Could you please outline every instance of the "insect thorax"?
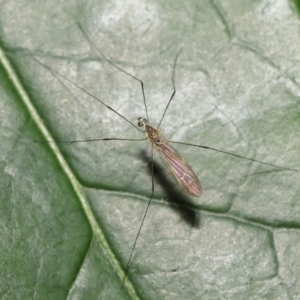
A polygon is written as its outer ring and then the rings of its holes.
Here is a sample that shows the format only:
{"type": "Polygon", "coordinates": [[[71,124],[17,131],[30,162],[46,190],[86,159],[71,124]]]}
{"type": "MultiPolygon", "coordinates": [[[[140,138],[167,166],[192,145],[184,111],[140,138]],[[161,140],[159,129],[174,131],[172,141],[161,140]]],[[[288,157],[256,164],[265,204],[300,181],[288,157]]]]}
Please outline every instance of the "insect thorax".
{"type": "Polygon", "coordinates": [[[159,131],[150,125],[148,124],[148,120],[144,118],[140,117],[138,119],[138,126],[143,127],[144,127],[146,136],[149,141],[153,143],[160,143],[161,141],[161,139],[159,131]]]}
{"type": "Polygon", "coordinates": [[[147,124],[144,125],[144,126],[147,138],[152,142],[155,143],[160,143],[161,138],[160,137],[159,131],[151,126],[147,124]]]}

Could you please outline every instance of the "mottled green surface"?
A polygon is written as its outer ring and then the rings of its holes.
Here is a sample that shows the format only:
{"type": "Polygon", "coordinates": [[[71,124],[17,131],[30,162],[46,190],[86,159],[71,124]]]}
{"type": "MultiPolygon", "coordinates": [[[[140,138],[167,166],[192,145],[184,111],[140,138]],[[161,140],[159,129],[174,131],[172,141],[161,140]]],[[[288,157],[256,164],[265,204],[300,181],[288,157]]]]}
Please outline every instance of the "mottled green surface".
{"type": "MultiPolygon", "coordinates": [[[[120,66],[144,81],[151,125],[157,125],[172,91],[171,78],[173,60],[182,46],[183,51],[179,58],[176,73],[177,93],[161,127],[167,138],[184,142],[205,145],[275,164],[295,168],[299,168],[300,84],[300,31],[298,10],[288,1],[70,1],[10,1],[1,1],[0,44],[2,49],[0,71],[0,156],[1,174],[0,178],[1,272],[0,299],[275,299],[298,299],[300,282],[300,187],[299,172],[284,171],[217,153],[185,146],[176,147],[193,167],[203,186],[203,195],[198,199],[190,199],[176,192],[176,187],[166,174],[159,171],[156,176],[154,199],[138,242],[125,287],[120,290],[122,269],[126,263],[151,190],[148,162],[150,151],[147,142],[111,142],[60,144],[34,143],[34,139],[43,140],[51,138],[65,140],[111,137],[139,138],[144,136],[99,103],[66,82],[61,82],[32,58],[37,59],[86,89],[135,123],[140,116],[145,116],[140,85],[99,58],[84,38],[74,22],[80,22],[90,37],[107,56],[120,66]],[[196,209],[177,209],[160,199],[183,202],[196,209]]],[[[155,157],[159,169],[161,165],[159,158],[155,157]]]]}

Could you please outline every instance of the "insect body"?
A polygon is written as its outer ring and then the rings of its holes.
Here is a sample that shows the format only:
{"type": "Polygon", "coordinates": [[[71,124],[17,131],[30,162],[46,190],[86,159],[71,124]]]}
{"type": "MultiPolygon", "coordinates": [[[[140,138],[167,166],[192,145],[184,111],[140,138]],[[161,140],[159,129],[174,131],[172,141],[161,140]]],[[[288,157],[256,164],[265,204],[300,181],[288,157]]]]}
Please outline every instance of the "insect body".
{"type": "Polygon", "coordinates": [[[183,190],[190,195],[198,197],[201,196],[202,191],[201,184],[199,180],[193,170],[175,149],[168,142],[161,134],[159,130],[154,128],[148,124],[147,119],[139,117],[138,120],[138,124],[140,127],[144,127],[147,138],[153,146],[157,151],[168,170],[173,176],[176,181],[183,190]]]}

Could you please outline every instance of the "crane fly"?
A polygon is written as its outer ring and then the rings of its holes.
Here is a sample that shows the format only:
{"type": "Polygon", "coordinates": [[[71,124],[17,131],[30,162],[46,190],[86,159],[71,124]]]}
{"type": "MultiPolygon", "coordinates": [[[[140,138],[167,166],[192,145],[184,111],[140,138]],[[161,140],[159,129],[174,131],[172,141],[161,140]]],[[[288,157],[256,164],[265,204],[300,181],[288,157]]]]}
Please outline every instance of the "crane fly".
{"type": "Polygon", "coordinates": [[[181,156],[160,133],[159,130],[149,125],[147,119],[140,117],[138,119],[138,124],[141,128],[143,125],[147,138],[151,144],[157,152],[166,166],[169,172],[184,191],[191,196],[200,197],[202,192],[201,184],[198,178],[192,169],[181,156]]]}
{"type": "Polygon", "coordinates": [[[159,128],[164,118],[169,106],[173,99],[176,93],[175,82],[175,71],[177,62],[181,49],[174,59],[172,75],[173,92],[166,106],[160,121],[156,128],[152,127],[148,122],[149,120],[147,108],[143,81],[124,70],[105,56],[102,51],[98,48],[85,32],[80,24],[77,24],[80,30],[92,48],[108,63],[121,72],[129,76],[140,83],[142,92],[145,110],[146,118],[142,117],[138,117],[138,127],[114,109],[82,87],[75,82],[60,74],[36,59],[34,60],[52,73],[58,79],[62,78],[100,103],[108,109],[112,111],[124,120],[140,131],[146,133],[146,138],[140,139],[112,138],[100,138],[84,140],[63,140],[49,141],[47,142],[72,143],[98,141],[139,141],[147,139],[151,145],[152,188],[150,197],[142,218],[142,220],[135,238],[124,272],[122,283],[123,287],[138,239],[154,194],[154,177],[153,172],[154,168],[153,161],[153,150],[154,148],[172,176],[184,192],[193,197],[200,197],[202,193],[202,189],[201,184],[196,174],[185,160],[175,149],[171,144],[179,144],[206,149],[222,153],[250,161],[266,165],[283,170],[298,171],[297,169],[289,168],[280,166],[243,156],[233,153],[206,146],[194,144],[168,140],[161,135],[159,128]],[[139,129],[141,126],[144,130],[139,129]]]}

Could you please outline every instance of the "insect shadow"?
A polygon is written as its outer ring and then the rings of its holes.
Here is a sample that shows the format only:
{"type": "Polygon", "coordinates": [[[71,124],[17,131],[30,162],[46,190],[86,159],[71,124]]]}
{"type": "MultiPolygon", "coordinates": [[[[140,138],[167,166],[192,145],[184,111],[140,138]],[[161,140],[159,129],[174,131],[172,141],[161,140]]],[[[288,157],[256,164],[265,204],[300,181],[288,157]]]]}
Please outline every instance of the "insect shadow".
{"type": "Polygon", "coordinates": [[[165,202],[167,201],[171,208],[178,213],[183,220],[191,227],[200,228],[200,216],[199,212],[195,207],[195,205],[187,195],[174,185],[174,183],[169,177],[166,173],[164,168],[163,168],[153,159],[153,174],[152,171],[152,159],[145,150],[141,150],[138,155],[139,159],[146,163],[148,175],[153,176],[156,183],[161,187],[164,192],[166,196],[165,202]]]}

